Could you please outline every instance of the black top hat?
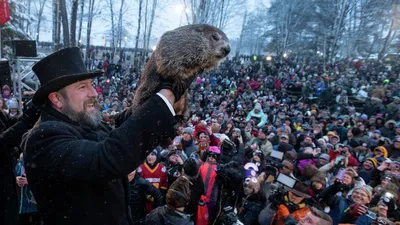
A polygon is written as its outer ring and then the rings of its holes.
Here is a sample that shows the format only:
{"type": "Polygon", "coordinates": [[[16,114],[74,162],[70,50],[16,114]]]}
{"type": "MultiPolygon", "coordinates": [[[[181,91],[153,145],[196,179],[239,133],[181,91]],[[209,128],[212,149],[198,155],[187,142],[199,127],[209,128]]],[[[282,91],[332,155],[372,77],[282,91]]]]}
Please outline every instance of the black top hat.
{"type": "Polygon", "coordinates": [[[68,48],[65,48],[53,53],[46,57],[41,60],[34,65],[32,69],[40,80],[41,86],[34,95],[32,100],[34,104],[38,105],[42,105],[46,102],[48,95],[52,92],[58,91],[64,87],[76,82],[95,77],[103,74],[103,70],[89,72],[86,67],[80,53],[80,49],[77,47],[72,47],[68,48]]]}

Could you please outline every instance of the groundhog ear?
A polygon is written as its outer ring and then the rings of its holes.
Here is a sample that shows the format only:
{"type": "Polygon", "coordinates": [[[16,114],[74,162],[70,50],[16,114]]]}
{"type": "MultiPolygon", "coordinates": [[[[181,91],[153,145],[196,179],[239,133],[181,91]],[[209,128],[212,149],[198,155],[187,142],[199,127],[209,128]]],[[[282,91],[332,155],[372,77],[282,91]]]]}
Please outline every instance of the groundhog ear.
{"type": "Polygon", "coordinates": [[[194,29],[195,33],[200,33],[201,35],[204,31],[204,28],[202,27],[196,27],[198,28],[194,29]]]}

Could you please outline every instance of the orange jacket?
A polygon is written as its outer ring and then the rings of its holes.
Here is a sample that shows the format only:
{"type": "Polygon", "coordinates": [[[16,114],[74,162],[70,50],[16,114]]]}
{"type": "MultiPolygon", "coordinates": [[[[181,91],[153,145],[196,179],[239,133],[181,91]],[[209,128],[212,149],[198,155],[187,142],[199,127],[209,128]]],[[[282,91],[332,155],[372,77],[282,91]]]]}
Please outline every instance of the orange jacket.
{"type": "Polygon", "coordinates": [[[304,217],[305,217],[308,212],[310,212],[310,209],[307,207],[305,207],[298,209],[295,211],[291,213],[289,213],[289,211],[285,205],[281,204],[282,205],[279,205],[277,210],[274,216],[274,218],[271,224],[272,225],[285,225],[285,220],[289,215],[298,222],[304,217]]]}

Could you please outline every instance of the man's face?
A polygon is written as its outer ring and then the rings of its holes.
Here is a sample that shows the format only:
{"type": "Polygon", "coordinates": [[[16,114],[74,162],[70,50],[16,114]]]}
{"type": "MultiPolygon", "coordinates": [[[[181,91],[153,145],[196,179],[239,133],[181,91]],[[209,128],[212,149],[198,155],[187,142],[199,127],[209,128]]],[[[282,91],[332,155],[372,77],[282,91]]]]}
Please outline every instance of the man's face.
{"type": "Polygon", "coordinates": [[[362,190],[358,189],[354,190],[351,196],[352,200],[356,203],[364,205],[367,205],[370,201],[368,196],[366,192],[362,190]]]}
{"type": "Polygon", "coordinates": [[[96,127],[100,124],[102,117],[97,99],[98,94],[92,86],[92,79],[88,79],[83,81],[77,82],[67,86],[60,91],[59,92],[61,96],[60,99],[60,104],[56,106],[60,109],[61,113],[68,116],[72,120],[76,122],[80,122],[92,127],[96,127]]]}
{"type": "Polygon", "coordinates": [[[320,219],[312,213],[310,212],[309,212],[299,221],[298,225],[318,225],[320,221],[320,219]]]}
{"type": "Polygon", "coordinates": [[[258,138],[262,140],[265,140],[266,139],[266,135],[261,129],[258,133],[258,138]]]}
{"type": "Polygon", "coordinates": [[[304,199],[304,197],[297,196],[297,195],[292,192],[289,191],[288,193],[288,197],[290,201],[291,202],[295,204],[297,204],[301,203],[304,199]]]}
{"type": "Polygon", "coordinates": [[[289,140],[287,138],[283,137],[281,137],[280,139],[280,143],[281,142],[289,143],[289,140]]]}
{"type": "Polygon", "coordinates": [[[293,171],[294,168],[293,163],[290,162],[286,160],[285,160],[282,162],[283,166],[281,170],[282,173],[286,175],[290,175],[293,171]]]}
{"type": "Polygon", "coordinates": [[[336,145],[338,143],[338,139],[335,137],[331,137],[330,142],[331,140],[331,144],[336,145]]]}
{"type": "Polygon", "coordinates": [[[372,162],[368,160],[366,160],[363,164],[363,169],[366,171],[371,171],[374,167],[372,162]]]}
{"type": "Polygon", "coordinates": [[[394,147],[397,149],[400,149],[400,142],[399,141],[395,141],[394,143],[394,147]]]}
{"type": "Polygon", "coordinates": [[[184,139],[182,140],[188,141],[192,140],[192,138],[190,134],[188,133],[184,133],[182,138],[184,139]]]}
{"type": "Polygon", "coordinates": [[[257,114],[261,111],[257,109],[256,109],[253,111],[257,114]]]}

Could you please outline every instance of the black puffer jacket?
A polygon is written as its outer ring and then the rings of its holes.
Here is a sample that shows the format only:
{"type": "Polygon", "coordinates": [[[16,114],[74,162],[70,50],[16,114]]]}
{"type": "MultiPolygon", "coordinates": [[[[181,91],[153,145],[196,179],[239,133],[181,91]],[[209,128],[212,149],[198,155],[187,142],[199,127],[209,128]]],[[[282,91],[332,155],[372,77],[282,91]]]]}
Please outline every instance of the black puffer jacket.
{"type": "Polygon", "coordinates": [[[130,190],[129,205],[131,210],[131,214],[134,224],[141,224],[144,220],[146,216],[145,206],[146,200],[146,195],[151,195],[154,199],[155,207],[162,206],[162,196],[159,190],[153,185],[148,181],[140,177],[137,173],[134,178],[130,183],[130,190]]]}
{"type": "Polygon", "coordinates": [[[149,214],[147,215],[146,220],[146,225],[194,225],[193,221],[190,220],[190,215],[185,213],[176,211],[165,205],[166,206],[159,207],[154,210],[149,214]]]}

